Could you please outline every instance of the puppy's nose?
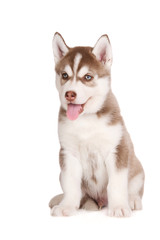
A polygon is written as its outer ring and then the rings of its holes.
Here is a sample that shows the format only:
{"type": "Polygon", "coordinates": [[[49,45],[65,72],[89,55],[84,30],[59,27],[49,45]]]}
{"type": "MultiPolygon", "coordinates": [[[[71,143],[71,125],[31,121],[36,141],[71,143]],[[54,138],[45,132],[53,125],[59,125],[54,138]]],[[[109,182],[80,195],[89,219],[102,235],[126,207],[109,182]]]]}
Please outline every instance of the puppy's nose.
{"type": "Polygon", "coordinates": [[[73,91],[67,91],[65,95],[65,97],[69,102],[70,100],[70,102],[75,100],[76,99],[76,95],[78,95],[73,91]]]}

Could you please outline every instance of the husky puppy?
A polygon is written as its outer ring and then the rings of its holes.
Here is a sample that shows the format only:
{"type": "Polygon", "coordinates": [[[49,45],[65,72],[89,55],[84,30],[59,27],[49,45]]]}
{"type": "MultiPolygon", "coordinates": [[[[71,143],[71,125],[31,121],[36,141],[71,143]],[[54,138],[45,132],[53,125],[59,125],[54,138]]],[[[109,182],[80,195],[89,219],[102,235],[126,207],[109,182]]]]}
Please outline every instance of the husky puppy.
{"type": "Polygon", "coordinates": [[[62,37],[59,33],[55,33],[53,40],[53,51],[55,60],[56,84],[59,94],[61,105],[59,113],[59,127],[58,127],[60,146],[61,146],[59,157],[61,170],[60,177],[60,182],[63,190],[63,194],[51,200],[50,204],[52,216],[65,216],[72,215],[79,208],[98,209],[107,206],[107,213],[109,216],[122,217],[126,217],[130,216],[132,210],[138,210],[142,208],[142,198],[144,186],[144,172],[141,164],[135,155],[133,145],[120,112],[120,109],[116,99],[111,90],[111,76],[112,54],[111,45],[107,35],[101,36],[94,47],[79,47],[69,48],[62,37]]]}

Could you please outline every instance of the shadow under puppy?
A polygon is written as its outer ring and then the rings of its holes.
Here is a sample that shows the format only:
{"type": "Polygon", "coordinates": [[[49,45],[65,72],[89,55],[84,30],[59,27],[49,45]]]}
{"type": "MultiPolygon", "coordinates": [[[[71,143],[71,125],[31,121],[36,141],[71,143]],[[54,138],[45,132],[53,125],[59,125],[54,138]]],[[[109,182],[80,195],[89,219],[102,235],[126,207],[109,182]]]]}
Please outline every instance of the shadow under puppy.
{"type": "Polygon", "coordinates": [[[124,123],[117,101],[111,90],[111,76],[112,54],[111,45],[108,36],[103,34],[94,47],[79,47],[69,48],[60,34],[56,33],[53,39],[53,51],[55,60],[56,84],[59,94],[61,105],[59,113],[59,119],[58,130],[61,149],[60,150],[59,159],[61,168],[60,181],[63,190],[63,194],[57,196],[50,201],[51,215],[56,216],[66,216],[74,214],[75,211],[80,208],[91,210],[97,210],[107,205],[107,213],[109,216],[122,217],[127,217],[131,215],[131,210],[138,210],[142,208],[142,204],[141,200],[143,195],[144,181],[144,172],[141,164],[135,155],[133,145],[124,123]]]}

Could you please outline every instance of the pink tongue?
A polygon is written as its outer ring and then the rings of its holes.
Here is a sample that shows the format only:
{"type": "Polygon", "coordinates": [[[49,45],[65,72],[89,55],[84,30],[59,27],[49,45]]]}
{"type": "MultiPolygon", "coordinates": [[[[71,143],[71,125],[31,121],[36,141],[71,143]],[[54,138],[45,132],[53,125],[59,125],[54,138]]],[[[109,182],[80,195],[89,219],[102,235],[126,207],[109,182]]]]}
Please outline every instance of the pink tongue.
{"type": "Polygon", "coordinates": [[[74,120],[78,118],[79,114],[80,114],[81,104],[68,104],[67,115],[67,116],[70,120],[74,120]]]}

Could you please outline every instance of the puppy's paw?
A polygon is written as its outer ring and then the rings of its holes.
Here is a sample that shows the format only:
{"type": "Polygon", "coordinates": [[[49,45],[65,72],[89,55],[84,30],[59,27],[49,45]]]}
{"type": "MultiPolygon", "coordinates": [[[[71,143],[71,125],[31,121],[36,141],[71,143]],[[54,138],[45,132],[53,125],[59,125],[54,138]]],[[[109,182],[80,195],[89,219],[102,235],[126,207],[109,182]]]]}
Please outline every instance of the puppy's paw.
{"type": "Polygon", "coordinates": [[[124,206],[120,206],[120,207],[109,208],[107,211],[107,215],[111,217],[130,217],[131,215],[131,209],[128,207],[124,206]]]}
{"type": "Polygon", "coordinates": [[[142,208],[142,202],[140,197],[139,196],[137,197],[131,197],[129,201],[130,206],[132,210],[141,210],[142,208]]]}
{"type": "Polygon", "coordinates": [[[54,206],[51,210],[51,216],[70,216],[75,215],[76,211],[76,210],[75,208],[61,205],[58,205],[54,206]]]}

